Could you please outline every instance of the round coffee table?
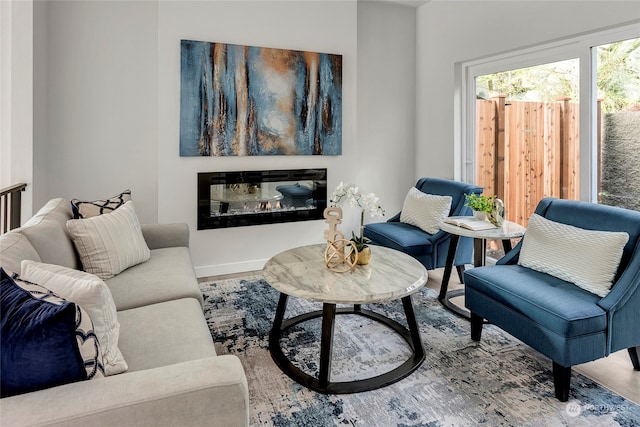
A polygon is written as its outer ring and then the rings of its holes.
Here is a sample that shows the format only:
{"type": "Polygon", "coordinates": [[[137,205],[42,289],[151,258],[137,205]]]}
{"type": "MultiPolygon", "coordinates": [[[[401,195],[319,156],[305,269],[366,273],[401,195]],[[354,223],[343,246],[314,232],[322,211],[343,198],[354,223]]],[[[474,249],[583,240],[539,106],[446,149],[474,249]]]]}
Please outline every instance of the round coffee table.
{"type": "Polygon", "coordinates": [[[325,244],[297,247],[283,252],[270,259],[263,268],[264,279],[281,294],[269,339],[269,349],[273,359],[283,372],[294,380],[310,389],[327,394],[354,393],[380,388],[398,381],[408,375],[420,366],[425,356],[410,296],[423,287],[428,278],[426,268],[412,257],[395,250],[378,246],[372,247],[372,257],[370,263],[345,273],[338,273],[327,269],[324,260],[325,244]],[[391,328],[406,341],[413,355],[401,365],[390,371],[371,378],[339,382],[330,381],[332,346],[335,318],[336,314],[354,314],[370,318],[391,328]],[[320,360],[318,379],[298,368],[284,355],[280,343],[283,331],[308,320],[322,317],[320,360]],[[407,321],[408,329],[398,322],[379,314],[362,308],[360,304],[389,302],[401,298],[407,321]],[[284,320],[284,316],[289,295],[323,303],[323,309],[284,320]],[[354,307],[336,308],[336,304],[346,304],[354,307]]]}

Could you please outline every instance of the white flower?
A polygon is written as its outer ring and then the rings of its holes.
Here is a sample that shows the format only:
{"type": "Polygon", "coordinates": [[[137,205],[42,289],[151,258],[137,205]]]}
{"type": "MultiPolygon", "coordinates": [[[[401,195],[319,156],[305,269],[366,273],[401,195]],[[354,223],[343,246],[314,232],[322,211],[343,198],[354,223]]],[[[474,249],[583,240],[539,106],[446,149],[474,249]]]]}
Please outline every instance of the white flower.
{"type": "Polygon", "coordinates": [[[381,217],[385,214],[380,205],[378,196],[377,198],[374,193],[367,193],[362,196],[361,201],[361,206],[370,216],[375,217],[381,217]]]}
{"type": "Polygon", "coordinates": [[[345,184],[341,181],[331,195],[330,200],[331,206],[342,206],[346,204],[351,207],[358,207],[373,217],[381,217],[385,214],[379,202],[379,198],[373,193],[362,194],[359,189],[359,187],[353,184],[345,184]]]}

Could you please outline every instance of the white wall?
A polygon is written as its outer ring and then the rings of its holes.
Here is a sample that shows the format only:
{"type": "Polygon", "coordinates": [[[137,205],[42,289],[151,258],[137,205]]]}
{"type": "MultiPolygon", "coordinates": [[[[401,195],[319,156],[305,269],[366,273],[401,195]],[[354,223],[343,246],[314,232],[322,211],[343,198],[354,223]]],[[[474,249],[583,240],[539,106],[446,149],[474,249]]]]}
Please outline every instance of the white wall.
{"type": "MultiPolygon", "coordinates": [[[[324,221],[314,221],[224,229],[196,231],[196,173],[208,171],[278,169],[317,167],[328,168],[329,192],[341,181],[355,182],[365,190],[394,195],[398,180],[407,176],[406,158],[393,154],[395,150],[411,152],[413,146],[412,127],[412,101],[407,102],[404,96],[413,84],[413,36],[411,28],[386,36],[398,42],[397,52],[391,53],[376,45],[382,35],[372,33],[373,28],[362,22],[361,6],[352,1],[242,2],[159,2],[159,106],[159,222],[186,221],[192,229],[191,246],[196,270],[200,276],[256,269],[260,269],[269,257],[292,246],[322,242],[322,235],[326,225],[324,221]],[[266,157],[178,158],[179,76],[180,39],[191,39],[333,53],[343,55],[343,156],[288,156],[266,157]],[[363,96],[380,90],[380,79],[390,81],[398,69],[404,79],[398,86],[399,94],[392,95],[388,103],[362,107],[363,96]],[[381,127],[379,111],[390,107],[401,117],[381,127]],[[380,68],[374,72],[375,78],[360,83],[359,68],[371,69],[380,64],[380,68]],[[400,140],[393,148],[383,133],[375,135],[382,128],[385,133],[400,134],[400,140]]],[[[381,17],[391,11],[391,22],[414,21],[412,14],[407,14],[404,7],[382,8],[366,5],[367,17],[381,17]],[[393,19],[394,8],[401,12],[393,19]]],[[[352,211],[344,225],[345,231],[357,225],[357,213],[352,211]]]]}
{"type": "Polygon", "coordinates": [[[368,154],[366,163],[359,168],[357,181],[379,196],[389,217],[400,211],[408,189],[416,183],[414,166],[415,148],[415,93],[416,65],[415,54],[416,32],[416,9],[374,1],[358,1],[358,63],[357,84],[358,92],[357,115],[358,130],[357,135],[359,149],[368,154]]]}
{"type": "Polygon", "coordinates": [[[489,56],[619,24],[640,18],[640,8],[637,1],[458,1],[454,2],[432,1],[417,10],[417,55],[416,164],[417,177],[427,175],[448,178],[454,178],[454,72],[456,63],[489,56]]]}
{"type": "Polygon", "coordinates": [[[46,26],[35,28],[36,50],[47,56],[43,66],[41,57],[34,63],[45,67],[45,77],[40,70],[35,73],[40,82],[34,100],[45,107],[36,109],[40,120],[35,125],[34,162],[43,169],[37,171],[37,185],[40,199],[35,201],[36,210],[51,197],[77,198],[87,200],[110,197],[128,188],[132,190],[138,215],[143,222],[157,222],[158,136],[158,96],[157,3],[142,1],[117,2],[107,1],[48,1],[38,13],[46,15],[46,26]]]}
{"type": "Polygon", "coordinates": [[[314,221],[210,230],[196,231],[197,207],[196,181],[197,172],[307,168],[328,168],[329,190],[340,180],[352,180],[356,175],[350,167],[358,156],[356,133],[357,8],[354,1],[324,2],[299,1],[295,2],[235,2],[229,1],[207,2],[180,2],[161,1],[159,5],[159,187],[159,222],[180,221],[190,223],[192,256],[199,276],[261,268],[267,259],[278,252],[297,245],[321,242],[325,221],[314,221]],[[325,52],[343,55],[343,156],[288,156],[196,158],[178,156],[179,117],[180,39],[191,39],[225,43],[325,52]]]}
{"type": "MultiPolygon", "coordinates": [[[[36,2],[34,40],[38,57],[34,61],[36,91],[34,159],[36,166],[37,208],[52,197],[92,199],[110,196],[131,187],[138,214],[143,222],[185,222],[190,225],[192,257],[199,275],[219,274],[261,268],[266,258],[292,246],[323,241],[324,220],[204,231],[196,231],[196,173],[206,171],[325,167],[329,170],[329,191],[340,181],[353,182],[379,195],[389,215],[398,211],[408,187],[415,181],[413,168],[415,52],[415,8],[370,2],[342,1],[85,1],[58,1],[36,2]],[[296,156],[201,158],[182,158],[178,155],[180,39],[191,39],[343,54],[343,156],[296,156]]],[[[352,211],[344,224],[345,235],[357,226],[358,214],[352,211]]]]}
{"type": "Polygon", "coordinates": [[[0,143],[0,188],[23,182],[28,184],[27,190],[22,195],[22,221],[29,219],[33,203],[33,91],[33,1],[9,2],[0,1],[0,143]]]}

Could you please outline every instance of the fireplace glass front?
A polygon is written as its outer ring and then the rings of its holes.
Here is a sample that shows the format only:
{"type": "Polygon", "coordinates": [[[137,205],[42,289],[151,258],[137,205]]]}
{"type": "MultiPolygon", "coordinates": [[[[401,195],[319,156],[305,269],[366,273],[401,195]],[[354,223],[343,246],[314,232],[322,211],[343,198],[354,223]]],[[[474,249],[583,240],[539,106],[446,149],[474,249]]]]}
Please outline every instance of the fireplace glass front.
{"type": "Polygon", "coordinates": [[[299,169],[297,170],[280,170],[198,173],[198,230],[300,221],[323,219],[323,214],[327,199],[327,169],[299,169]]]}

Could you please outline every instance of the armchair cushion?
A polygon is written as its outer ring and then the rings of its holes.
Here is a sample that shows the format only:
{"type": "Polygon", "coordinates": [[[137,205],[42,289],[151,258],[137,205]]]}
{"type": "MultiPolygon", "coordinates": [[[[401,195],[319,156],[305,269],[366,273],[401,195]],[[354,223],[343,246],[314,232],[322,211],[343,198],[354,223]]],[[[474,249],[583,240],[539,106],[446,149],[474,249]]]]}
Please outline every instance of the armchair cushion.
{"type": "Polygon", "coordinates": [[[374,223],[366,225],[366,236],[377,244],[404,252],[414,257],[431,254],[433,250],[433,242],[430,238],[430,234],[409,224],[401,222],[383,222],[379,223],[374,223]]]}
{"type": "Polygon", "coordinates": [[[549,220],[534,213],[529,220],[529,225],[523,241],[518,263],[523,266],[548,274],[574,284],[601,297],[607,296],[618,268],[624,247],[630,236],[625,232],[619,232],[588,230],[549,220]]]}
{"type": "Polygon", "coordinates": [[[430,234],[436,234],[439,230],[439,226],[442,220],[447,217],[450,211],[452,200],[452,196],[443,196],[424,193],[413,186],[406,195],[400,217],[401,222],[415,226],[430,234]]]}
{"type": "MultiPolygon", "coordinates": [[[[558,336],[571,338],[605,331],[607,323],[606,312],[597,304],[599,297],[568,282],[519,265],[499,265],[501,266],[480,267],[465,271],[466,292],[475,294],[473,298],[479,296],[493,302],[482,306],[489,312],[482,316],[491,319],[496,318],[490,311],[495,309],[498,316],[507,306],[519,313],[526,313],[528,324],[534,324],[544,328],[558,336]]],[[[536,330],[532,328],[532,334],[536,330]]]]}

